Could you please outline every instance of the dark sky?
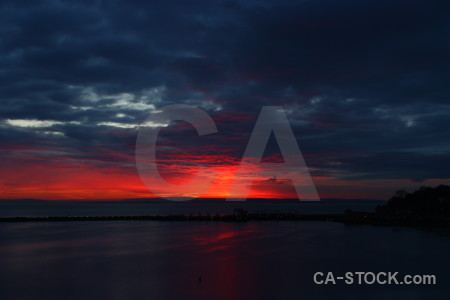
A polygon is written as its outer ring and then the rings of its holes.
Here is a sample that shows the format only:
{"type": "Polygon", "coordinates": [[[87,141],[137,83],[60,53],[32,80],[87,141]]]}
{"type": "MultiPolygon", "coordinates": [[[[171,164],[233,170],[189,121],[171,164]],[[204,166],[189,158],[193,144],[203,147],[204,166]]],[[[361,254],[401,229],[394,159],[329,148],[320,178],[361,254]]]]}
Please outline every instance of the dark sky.
{"type": "MultiPolygon", "coordinates": [[[[168,179],[179,180],[192,172],[192,168],[177,169],[169,164],[178,162],[200,162],[221,171],[219,186],[208,196],[219,196],[225,193],[226,183],[241,158],[261,107],[268,105],[283,105],[321,197],[388,198],[396,189],[448,183],[450,176],[450,71],[450,2],[403,0],[327,1],[16,1],[0,2],[0,178],[1,198],[127,198],[150,196],[135,170],[134,149],[138,125],[154,110],[167,104],[184,103],[205,109],[216,121],[220,133],[199,138],[189,126],[172,126],[162,132],[160,157],[168,179]]],[[[254,195],[289,196],[289,182],[271,187],[267,178],[254,184],[254,195]]],[[[269,157],[277,154],[268,147],[269,157]]]]}

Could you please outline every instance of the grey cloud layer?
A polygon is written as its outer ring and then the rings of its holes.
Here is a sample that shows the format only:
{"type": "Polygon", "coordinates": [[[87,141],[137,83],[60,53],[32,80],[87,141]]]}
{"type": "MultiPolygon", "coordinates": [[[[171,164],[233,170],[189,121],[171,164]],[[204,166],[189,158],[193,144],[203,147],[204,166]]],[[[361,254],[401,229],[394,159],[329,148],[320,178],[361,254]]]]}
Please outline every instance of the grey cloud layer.
{"type": "MultiPolygon", "coordinates": [[[[250,119],[225,119],[219,122],[220,134],[209,139],[232,156],[239,158],[262,105],[285,105],[303,152],[313,156],[306,161],[326,175],[337,168],[349,178],[409,178],[413,180],[450,177],[447,154],[450,149],[450,132],[447,126],[450,114],[448,77],[450,68],[450,6],[447,1],[321,1],[190,1],[184,2],[148,1],[41,1],[3,1],[0,7],[0,139],[3,144],[42,144],[48,147],[71,148],[101,161],[105,151],[96,152],[95,145],[131,154],[136,133],[133,126],[144,120],[151,109],[172,103],[187,103],[203,107],[219,120],[224,115],[249,115],[250,119]],[[45,128],[17,126],[21,119],[59,122],[45,128]],[[15,127],[7,120],[16,120],[15,127]]],[[[176,142],[188,144],[193,139],[181,138],[176,142]]],[[[188,145],[187,149],[195,150],[195,145],[188,145]]]]}

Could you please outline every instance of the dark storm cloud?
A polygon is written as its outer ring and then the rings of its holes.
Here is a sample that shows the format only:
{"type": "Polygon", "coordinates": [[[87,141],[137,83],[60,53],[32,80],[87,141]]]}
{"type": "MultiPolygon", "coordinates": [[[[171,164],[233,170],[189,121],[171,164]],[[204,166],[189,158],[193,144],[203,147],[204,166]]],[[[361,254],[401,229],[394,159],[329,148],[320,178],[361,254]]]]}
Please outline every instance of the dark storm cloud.
{"type": "MultiPolygon", "coordinates": [[[[69,155],[108,160],[121,159],[120,156],[108,157],[105,148],[132,155],[136,131],[133,127],[144,120],[151,109],[172,103],[187,103],[204,108],[218,120],[220,133],[204,141],[213,142],[209,152],[225,151],[233,158],[241,157],[261,105],[284,105],[309,165],[318,169],[321,174],[333,173],[337,167],[341,174],[353,174],[352,179],[374,177],[422,179],[450,177],[450,172],[437,167],[449,161],[442,153],[449,150],[450,133],[446,125],[450,116],[449,91],[450,49],[450,7],[447,1],[188,1],[184,2],[152,1],[3,1],[0,7],[0,119],[2,143],[10,145],[28,142],[29,145],[42,144],[59,149],[70,148],[69,155]],[[45,127],[12,126],[8,120],[50,120],[58,123],[45,127]],[[370,158],[390,160],[389,168],[382,168],[370,158]],[[410,160],[428,162],[417,165],[397,162],[410,160]]],[[[187,137],[176,139],[193,151],[199,140],[187,137]]],[[[168,133],[161,138],[169,140],[174,136],[168,133]]]]}
{"type": "Polygon", "coordinates": [[[372,179],[393,179],[404,178],[404,174],[407,172],[412,180],[419,182],[429,178],[444,179],[449,178],[449,171],[445,166],[450,165],[450,156],[448,153],[442,154],[429,154],[405,152],[388,152],[384,153],[379,153],[372,155],[348,158],[342,158],[340,162],[345,165],[346,169],[350,170],[354,174],[358,174],[355,176],[347,176],[351,179],[359,179],[363,178],[372,179]]]}

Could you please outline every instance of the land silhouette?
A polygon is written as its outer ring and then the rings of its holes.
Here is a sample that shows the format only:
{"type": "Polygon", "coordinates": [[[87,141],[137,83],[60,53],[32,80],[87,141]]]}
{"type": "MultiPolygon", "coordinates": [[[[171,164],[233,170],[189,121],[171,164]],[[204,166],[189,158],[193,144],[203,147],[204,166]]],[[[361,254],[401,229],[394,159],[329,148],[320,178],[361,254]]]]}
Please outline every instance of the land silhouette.
{"type": "Polygon", "coordinates": [[[250,213],[242,208],[236,207],[232,214],[166,215],[140,215],[88,216],[50,216],[28,217],[20,216],[0,218],[0,222],[31,222],[54,221],[148,221],[217,221],[236,222],[259,221],[324,221],[341,222],[347,224],[398,226],[435,226],[450,227],[450,186],[442,185],[435,187],[427,187],[423,186],[411,193],[399,189],[385,204],[379,205],[372,211],[355,211],[348,209],[341,213],[308,213],[284,212],[250,213]]]}
{"type": "Polygon", "coordinates": [[[366,223],[384,225],[430,226],[450,226],[450,186],[446,185],[440,185],[436,187],[429,187],[423,186],[410,194],[404,190],[399,190],[388,200],[386,204],[377,206],[374,213],[358,212],[354,212],[348,209],[345,213],[345,221],[348,223],[366,223]]]}

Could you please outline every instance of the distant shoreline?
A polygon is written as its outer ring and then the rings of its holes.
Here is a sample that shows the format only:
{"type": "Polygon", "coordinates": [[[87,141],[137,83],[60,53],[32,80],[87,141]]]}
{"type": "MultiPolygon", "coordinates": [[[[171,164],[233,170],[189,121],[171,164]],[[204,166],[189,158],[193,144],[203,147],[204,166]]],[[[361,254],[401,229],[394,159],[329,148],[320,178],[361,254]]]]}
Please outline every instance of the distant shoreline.
{"type": "Polygon", "coordinates": [[[74,222],[97,221],[184,221],[233,222],[264,221],[315,221],[338,222],[350,225],[365,225],[388,226],[428,227],[450,227],[450,219],[424,218],[385,218],[369,212],[364,212],[337,214],[305,214],[283,213],[267,213],[249,214],[242,210],[236,210],[235,214],[223,215],[176,215],[154,216],[147,215],[139,216],[57,216],[35,217],[0,217],[0,223],[13,222],[63,222],[70,221],[74,222]]]}
{"type": "Polygon", "coordinates": [[[270,221],[304,221],[308,220],[325,221],[330,221],[334,219],[342,220],[345,215],[343,214],[300,214],[278,213],[270,213],[266,214],[261,214],[233,215],[177,215],[153,216],[149,215],[137,216],[51,216],[41,217],[1,217],[0,222],[35,222],[68,221],[120,221],[124,220],[147,221],[222,221],[239,222],[265,220],[270,221]]]}

